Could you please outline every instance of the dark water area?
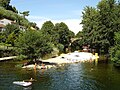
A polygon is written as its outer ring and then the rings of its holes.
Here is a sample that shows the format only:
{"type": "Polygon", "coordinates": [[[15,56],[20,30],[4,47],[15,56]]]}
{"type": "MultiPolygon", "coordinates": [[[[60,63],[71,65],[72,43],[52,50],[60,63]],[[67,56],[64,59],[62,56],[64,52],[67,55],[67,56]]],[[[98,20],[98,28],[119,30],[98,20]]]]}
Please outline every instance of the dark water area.
{"type": "Polygon", "coordinates": [[[9,61],[7,62],[0,62],[0,90],[120,90],[120,70],[113,67],[114,66],[110,63],[106,64],[107,63],[99,63],[96,65],[92,62],[93,63],[88,62],[84,63],[79,63],[65,64],[65,65],[61,67],[53,68],[46,70],[39,70],[33,71],[35,70],[22,69],[19,67],[16,66],[21,62],[17,62],[9,61]],[[31,78],[33,78],[37,80],[38,81],[33,82],[33,84],[32,85],[28,87],[24,87],[13,84],[13,81],[18,81],[30,79],[31,78]]]}

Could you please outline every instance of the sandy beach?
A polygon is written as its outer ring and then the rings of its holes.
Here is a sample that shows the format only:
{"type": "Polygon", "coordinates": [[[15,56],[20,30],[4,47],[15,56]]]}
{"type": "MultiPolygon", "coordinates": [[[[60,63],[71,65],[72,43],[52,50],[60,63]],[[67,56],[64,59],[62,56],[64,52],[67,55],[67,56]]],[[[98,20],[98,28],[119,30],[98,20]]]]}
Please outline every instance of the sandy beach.
{"type": "MultiPolygon", "coordinates": [[[[60,56],[53,58],[52,58],[45,60],[39,60],[43,62],[44,63],[48,63],[46,62],[50,63],[53,63],[58,65],[68,63],[82,62],[91,61],[95,60],[95,59],[100,57],[98,56],[96,56],[91,53],[85,52],[72,52],[74,53],[62,54],[60,56]]],[[[35,68],[40,69],[43,67],[39,65],[35,66],[36,65],[28,65],[23,67],[24,68],[32,68],[37,67],[35,68]]],[[[55,65],[45,65],[45,68],[48,68],[55,67],[55,65]]]]}
{"type": "Polygon", "coordinates": [[[55,58],[51,58],[46,60],[40,60],[43,62],[47,62],[59,64],[68,63],[78,62],[82,62],[91,60],[95,60],[95,59],[100,57],[98,55],[97,57],[91,53],[85,52],[72,52],[74,53],[62,54],[59,56],[55,58]]]}

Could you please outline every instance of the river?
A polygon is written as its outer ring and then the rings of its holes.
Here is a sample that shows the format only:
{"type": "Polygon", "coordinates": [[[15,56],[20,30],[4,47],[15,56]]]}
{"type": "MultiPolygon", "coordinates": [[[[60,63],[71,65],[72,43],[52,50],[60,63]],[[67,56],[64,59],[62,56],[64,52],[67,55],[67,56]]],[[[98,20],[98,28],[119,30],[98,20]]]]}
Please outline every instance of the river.
{"type": "Polygon", "coordinates": [[[63,66],[46,70],[41,70],[33,71],[35,70],[22,69],[17,66],[20,62],[9,61],[7,62],[0,62],[0,90],[120,90],[120,70],[113,67],[114,66],[110,63],[107,64],[103,63],[99,63],[96,65],[92,62],[82,63],[78,63],[66,64],[63,66]],[[33,78],[37,80],[38,81],[33,82],[33,84],[32,85],[28,87],[24,87],[16,85],[13,84],[13,81],[18,81],[30,79],[31,78],[33,78]]]}

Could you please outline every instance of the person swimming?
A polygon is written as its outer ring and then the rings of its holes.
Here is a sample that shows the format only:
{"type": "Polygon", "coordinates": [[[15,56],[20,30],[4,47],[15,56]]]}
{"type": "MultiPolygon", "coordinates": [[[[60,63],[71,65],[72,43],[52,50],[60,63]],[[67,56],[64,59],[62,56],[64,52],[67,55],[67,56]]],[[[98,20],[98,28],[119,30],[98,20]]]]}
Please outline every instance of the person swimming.
{"type": "Polygon", "coordinates": [[[46,69],[45,64],[42,63],[41,65],[41,69],[46,69]]]}

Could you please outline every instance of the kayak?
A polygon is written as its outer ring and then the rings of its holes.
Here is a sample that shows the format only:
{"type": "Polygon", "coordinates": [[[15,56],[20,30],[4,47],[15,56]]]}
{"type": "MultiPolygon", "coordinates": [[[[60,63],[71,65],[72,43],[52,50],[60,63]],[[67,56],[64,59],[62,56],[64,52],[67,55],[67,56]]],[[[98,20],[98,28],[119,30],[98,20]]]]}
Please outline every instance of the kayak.
{"type": "Polygon", "coordinates": [[[12,83],[17,85],[24,86],[29,86],[33,83],[31,82],[19,81],[15,81],[12,83]]]}

